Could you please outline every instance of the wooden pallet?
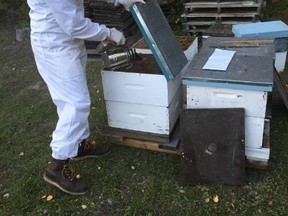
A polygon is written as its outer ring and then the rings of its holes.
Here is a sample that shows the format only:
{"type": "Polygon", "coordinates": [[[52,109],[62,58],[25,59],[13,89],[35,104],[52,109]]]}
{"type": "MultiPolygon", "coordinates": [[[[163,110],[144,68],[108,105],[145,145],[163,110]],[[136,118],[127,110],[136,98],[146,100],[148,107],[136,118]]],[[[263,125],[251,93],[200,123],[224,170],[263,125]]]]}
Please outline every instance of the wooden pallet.
{"type": "Polygon", "coordinates": [[[121,137],[113,137],[112,140],[113,143],[116,144],[130,147],[144,149],[160,152],[166,153],[179,155],[181,154],[179,149],[172,150],[163,148],[161,145],[162,145],[162,143],[149,141],[136,139],[121,137]]]}
{"type": "Polygon", "coordinates": [[[262,9],[262,4],[260,3],[245,4],[245,1],[231,2],[222,2],[212,1],[210,2],[192,2],[184,4],[185,13],[199,12],[203,13],[207,13],[211,12],[216,13],[222,13],[233,12],[237,11],[241,13],[250,12],[256,12],[260,13],[262,9]]]}
{"type": "Polygon", "coordinates": [[[138,148],[167,153],[176,154],[180,155],[179,145],[180,141],[180,127],[178,122],[170,135],[162,135],[149,133],[145,132],[135,131],[124,129],[115,128],[109,127],[105,128],[104,133],[111,138],[112,142],[115,144],[138,148]]]}
{"type": "Polygon", "coordinates": [[[217,24],[221,24],[230,25],[244,23],[250,23],[260,21],[263,15],[263,5],[265,0],[252,1],[238,0],[233,1],[233,0],[191,0],[184,4],[185,12],[181,15],[181,19],[184,29],[191,34],[195,34],[195,32],[205,32],[211,26],[217,24]]]}
{"type": "MultiPolygon", "coordinates": [[[[109,127],[105,129],[105,134],[110,137],[112,143],[117,145],[121,145],[136,148],[143,149],[160,152],[178,155],[181,156],[183,155],[179,147],[181,138],[180,137],[180,128],[177,124],[176,130],[172,132],[172,134],[168,143],[160,139],[159,141],[154,141],[153,135],[148,136],[144,134],[146,133],[124,130],[112,128],[109,127]],[[134,135],[131,136],[132,132],[134,135]]],[[[252,159],[246,159],[246,166],[250,168],[258,169],[263,170],[267,169],[268,165],[268,160],[252,159]]],[[[265,125],[263,135],[263,143],[262,147],[270,149],[270,122],[268,118],[265,122],[265,125]]]]}

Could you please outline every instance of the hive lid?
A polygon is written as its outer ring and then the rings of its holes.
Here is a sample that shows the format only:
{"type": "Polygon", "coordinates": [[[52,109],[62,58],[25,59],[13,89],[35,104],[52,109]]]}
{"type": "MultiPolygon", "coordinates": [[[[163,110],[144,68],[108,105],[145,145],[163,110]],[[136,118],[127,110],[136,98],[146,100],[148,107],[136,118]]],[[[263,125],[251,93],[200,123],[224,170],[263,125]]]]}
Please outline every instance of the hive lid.
{"type": "Polygon", "coordinates": [[[241,185],[245,184],[246,173],[245,170],[245,131],[244,127],[245,123],[245,112],[244,108],[223,108],[219,109],[187,109],[182,111],[180,116],[181,150],[181,178],[184,183],[192,185],[206,183],[232,185],[241,185]]]}
{"type": "Polygon", "coordinates": [[[180,45],[171,28],[157,1],[158,0],[148,0],[145,4],[137,3],[133,5],[130,9],[131,13],[137,24],[145,40],[152,52],[162,72],[165,76],[167,80],[173,79],[182,69],[188,61],[185,55],[180,46],[180,45]]]}
{"type": "Polygon", "coordinates": [[[233,38],[213,38],[211,37],[204,41],[202,49],[200,51],[191,62],[189,62],[183,70],[183,78],[182,83],[185,85],[194,85],[225,88],[231,88],[260,91],[272,91],[273,81],[273,60],[275,47],[273,43],[265,44],[253,47],[222,47],[223,42],[244,41],[245,43],[245,39],[233,38]],[[229,65],[226,71],[204,70],[203,67],[216,48],[222,48],[228,50],[232,50],[236,52],[229,65]]]}

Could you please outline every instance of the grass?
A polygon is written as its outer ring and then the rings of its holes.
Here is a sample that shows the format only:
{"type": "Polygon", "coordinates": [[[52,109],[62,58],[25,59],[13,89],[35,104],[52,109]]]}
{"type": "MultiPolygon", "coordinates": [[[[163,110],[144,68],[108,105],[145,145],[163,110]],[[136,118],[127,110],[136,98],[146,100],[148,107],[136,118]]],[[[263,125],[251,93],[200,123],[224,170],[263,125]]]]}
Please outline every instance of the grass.
{"type": "MultiPolygon", "coordinates": [[[[42,178],[42,173],[50,159],[51,152],[49,147],[50,137],[57,120],[56,111],[50,99],[47,89],[37,72],[29,42],[19,43],[14,42],[14,29],[3,25],[0,31],[0,139],[1,146],[0,159],[0,215],[6,216],[39,215],[99,215],[103,216],[162,215],[168,216],[181,215],[243,215],[247,216],[268,215],[286,215],[288,190],[288,153],[286,148],[288,141],[288,112],[276,91],[273,94],[271,132],[271,156],[268,169],[264,171],[247,169],[247,184],[243,186],[231,186],[209,185],[185,186],[181,184],[180,175],[180,168],[181,162],[179,156],[119,146],[114,146],[112,153],[104,158],[86,160],[81,162],[74,162],[77,171],[80,171],[83,179],[90,183],[90,192],[84,196],[72,196],[65,194],[44,182],[42,178]],[[47,201],[48,194],[53,196],[52,201],[47,201]],[[213,199],[217,195],[220,201],[214,203],[213,199]]],[[[106,123],[105,105],[103,101],[100,74],[101,65],[90,61],[87,68],[88,82],[92,99],[92,107],[90,119],[92,136],[97,142],[109,142],[108,138],[102,135],[102,130],[106,123]]],[[[287,80],[287,69],[281,75],[287,80]]]]}

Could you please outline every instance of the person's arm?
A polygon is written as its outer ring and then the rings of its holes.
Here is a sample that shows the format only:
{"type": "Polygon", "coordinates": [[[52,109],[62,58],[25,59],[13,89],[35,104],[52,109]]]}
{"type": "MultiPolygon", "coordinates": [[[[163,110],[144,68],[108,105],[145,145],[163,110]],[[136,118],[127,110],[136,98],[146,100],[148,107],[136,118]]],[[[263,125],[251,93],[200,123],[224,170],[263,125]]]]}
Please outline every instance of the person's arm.
{"type": "Polygon", "coordinates": [[[52,13],[56,21],[66,34],[70,35],[71,37],[76,38],[97,41],[102,41],[109,38],[113,40],[110,29],[105,26],[106,25],[101,25],[97,23],[93,23],[90,19],[84,17],[82,7],[82,5],[79,5],[79,1],[75,0],[45,0],[45,2],[48,6],[52,13]]]}

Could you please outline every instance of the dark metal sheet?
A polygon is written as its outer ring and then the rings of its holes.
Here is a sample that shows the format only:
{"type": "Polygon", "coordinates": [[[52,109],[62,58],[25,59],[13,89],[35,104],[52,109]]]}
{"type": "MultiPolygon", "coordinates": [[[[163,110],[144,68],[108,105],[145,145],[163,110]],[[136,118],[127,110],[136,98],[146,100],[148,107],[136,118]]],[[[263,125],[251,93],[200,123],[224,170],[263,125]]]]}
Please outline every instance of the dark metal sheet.
{"type": "Polygon", "coordinates": [[[203,183],[209,183],[231,185],[241,185],[245,184],[246,172],[245,153],[244,119],[245,113],[243,108],[226,108],[224,109],[188,109],[183,111],[180,116],[181,138],[181,142],[180,146],[182,154],[181,165],[181,175],[183,183],[193,185],[203,183]]]}
{"type": "Polygon", "coordinates": [[[228,84],[242,84],[256,86],[260,86],[272,88],[273,82],[273,60],[275,56],[275,47],[273,43],[260,45],[253,47],[222,47],[224,42],[243,41],[246,39],[226,37],[210,37],[203,42],[203,46],[200,51],[191,62],[189,62],[185,68],[183,76],[184,81],[214,82],[228,84]],[[236,52],[229,65],[226,71],[206,70],[202,69],[205,64],[214,51],[216,47],[223,49],[236,51],[236,52]]]}
{"type": "Polygon", "coordinates": [[[137,3],[130,7],[130,11],[143,35],[157,62],[162,72],[165,76],[167,80],[173,79],[182,69],[188,61],[166,18],[161,9],[157,1],[158,0],[147,0],[145,4],[137,3]]]}

